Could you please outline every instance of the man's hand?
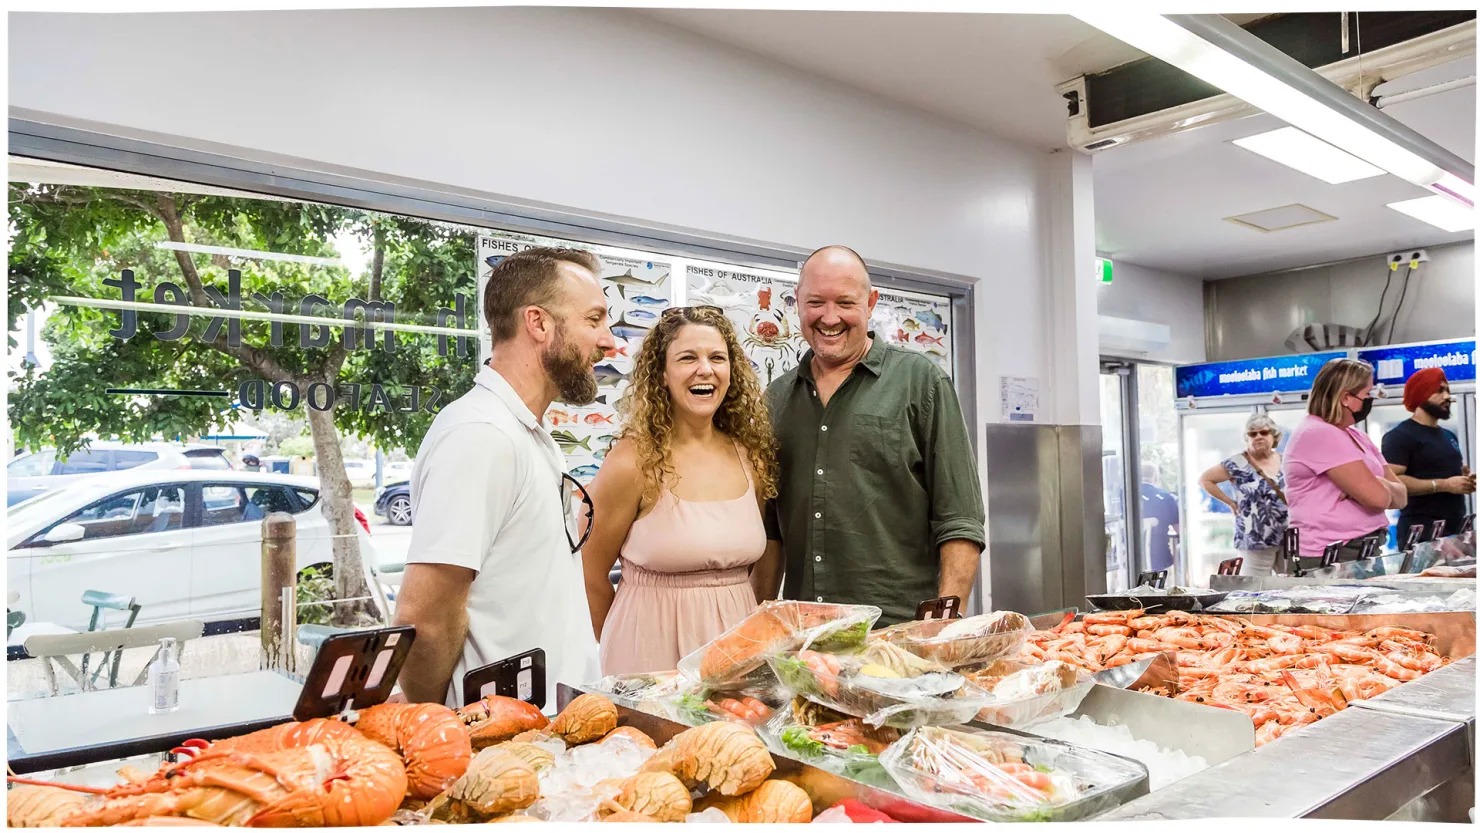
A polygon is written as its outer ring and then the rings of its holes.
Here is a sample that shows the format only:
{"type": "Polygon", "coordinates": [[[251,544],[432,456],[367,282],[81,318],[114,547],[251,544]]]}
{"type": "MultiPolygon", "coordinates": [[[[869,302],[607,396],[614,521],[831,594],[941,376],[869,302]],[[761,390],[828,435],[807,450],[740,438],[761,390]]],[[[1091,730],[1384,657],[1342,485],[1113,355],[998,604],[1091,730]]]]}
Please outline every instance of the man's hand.
{"type": "Polygon", "coordinates": [[[398,595],[395,624],[415,626],[416,636],[398,679],[407,702],[446,702],[452,674],[463,649],[467,633],[467,603],[470,586],[477,573],[467,568],[444,564],[413,563],[407,565],[404,578],[398,595]]]}
{"type": "Polygon", "coordinates": [[[1468,472],[1442,480],[1437,483],[1440,492],[1461,495],[1474,493],[1476,489],[1476,478],[1474,474],[1468,472]]]}

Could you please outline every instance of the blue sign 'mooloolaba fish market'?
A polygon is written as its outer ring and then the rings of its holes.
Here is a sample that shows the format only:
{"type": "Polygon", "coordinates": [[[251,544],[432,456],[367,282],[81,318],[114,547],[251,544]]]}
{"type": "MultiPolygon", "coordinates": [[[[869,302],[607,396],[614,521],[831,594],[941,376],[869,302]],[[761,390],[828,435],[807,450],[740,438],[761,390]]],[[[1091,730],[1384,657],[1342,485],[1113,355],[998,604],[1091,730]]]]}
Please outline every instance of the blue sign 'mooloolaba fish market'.
{"type": "Polygon", "coordinates": [[[1344,351],[1323,352],[1181,366],[1175,369],[1176,393],[1177,398],[1193,397],[1200,398],[1228,395],[1240,395],[1302,391],[1309,390],[1320,368],[1329,361],[1348,356],[1344,351]]]}
{"type": "Polygon", "coordinates": [[[1374,366],[1376,382],[1385,385],[1402,385],[1417,370],[1433,367],[1440,367],[1449,381],[1472,381],[1476,379],[1476,340],[1465,340],[1382,347],[1359,350],[1356,357],[1374,366]]]}

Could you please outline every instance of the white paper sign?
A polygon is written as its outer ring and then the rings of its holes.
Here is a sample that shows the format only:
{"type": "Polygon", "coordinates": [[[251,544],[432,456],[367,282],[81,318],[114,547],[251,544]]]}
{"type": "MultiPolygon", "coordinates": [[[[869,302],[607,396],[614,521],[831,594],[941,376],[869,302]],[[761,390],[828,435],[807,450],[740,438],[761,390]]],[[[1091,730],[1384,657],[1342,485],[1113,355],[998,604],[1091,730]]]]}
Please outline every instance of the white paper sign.
{"type": "Polygon", "coordinates": [[[1004,422],[1034,422],[1039,409],[1039,380],[1035,377],[1001,377],[1001,398],[1002,418],[1004,422]]]}

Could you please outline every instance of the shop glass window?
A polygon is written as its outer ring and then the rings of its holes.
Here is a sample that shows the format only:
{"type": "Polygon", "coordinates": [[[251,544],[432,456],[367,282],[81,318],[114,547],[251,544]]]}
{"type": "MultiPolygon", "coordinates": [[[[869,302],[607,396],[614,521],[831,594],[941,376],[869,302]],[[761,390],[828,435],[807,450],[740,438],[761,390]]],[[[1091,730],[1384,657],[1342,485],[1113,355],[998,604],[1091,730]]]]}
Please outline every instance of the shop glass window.
{"type": "Polygon", "coordinates": [[[51,474],[55,461],[55,453],[52,449],[39,452],[24,454],[7,464],[7,477],[27,477],[46,476],[51,474]]]}

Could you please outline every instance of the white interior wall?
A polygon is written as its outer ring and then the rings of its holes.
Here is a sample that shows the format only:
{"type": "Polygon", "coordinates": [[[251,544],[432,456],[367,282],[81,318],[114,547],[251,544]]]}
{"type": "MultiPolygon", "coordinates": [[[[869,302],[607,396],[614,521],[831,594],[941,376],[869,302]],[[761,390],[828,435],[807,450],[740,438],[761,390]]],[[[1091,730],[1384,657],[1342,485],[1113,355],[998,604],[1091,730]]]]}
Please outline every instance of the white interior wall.
{"type": "MultiPolygon", "coordinates": [[[[995,396],[997,375],[1046,376],[1041,340],[1042,219],[1046,214],[1039,180],[1044,154],[800,71],[795,71],[621,10],[546,8],[462,8],[120,15],[12,14],[10,20],[11,107],[235,147],[246,157],[282,155],[652,224],[805,248],[841,241],[875,261],[978,278],[978,392],[995,396]]],[[[992,422],[999,411],[983,402],[977,413],[992,422]]]]}
{"type": "Polygon", "coordinates": [[[1102,355],[1178,364],[1203,362],[1206,358],[1204,328],[1204,291],[1202,280],[1118,261],[1114,263],[1112,284],[1098,286],[1099,315],[1165,326],[1170,332],[1169,342],[1163,347],[1102,346],[1102,355]]]}
{"type": "Polygon", "coordinates": [[[1045,188],[1045,154],[830,81],[781,66],[621,10],[549,8],[460,8],[124,15],[11,14],[10,19],[10,105],[63,124],[80,120],[171,137],[173,142],[266,161],[277,157],[462,188],[509,199],[719,236],[807,248],[843,242],[877,262],[960,275],[976,281],[978,445],[984,447],[984,423],[1000,421],[999,376],[1027,376],[1042,379],[1042,422],[1057,414],[1044,284],[1050,214],[1076,210],[1055,200],[1092,199],[1086,192],[1045,188]]]}
{"type": "Polygon", "coordinates": [[[1312,268],[1213,281],[1207,284],[1208,324],[1208,360],[1231,360],[1289,353],[1284,341],[1295,329],[1309,323],[1330,323],[1365,328],[1372,320],[1382,300],[1382,313],[1372,335],[1375,344],[1395,344],[1475,337],[1476,331],[1476,277],[1473,241],[1426,249],[1431,259],[1408,276],[1406,264],[1395,273],[1389,270],[1385,256],[1377,255],[1312,268]],[[1407,276],[1408,288],[1389,339],[1390,325],[1407,276]],[[1381,294],[1391,278],[1385,302],[1381,294]]]}

